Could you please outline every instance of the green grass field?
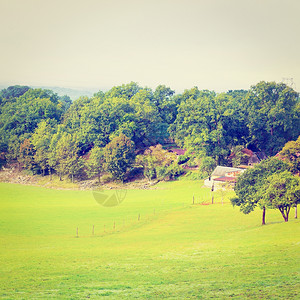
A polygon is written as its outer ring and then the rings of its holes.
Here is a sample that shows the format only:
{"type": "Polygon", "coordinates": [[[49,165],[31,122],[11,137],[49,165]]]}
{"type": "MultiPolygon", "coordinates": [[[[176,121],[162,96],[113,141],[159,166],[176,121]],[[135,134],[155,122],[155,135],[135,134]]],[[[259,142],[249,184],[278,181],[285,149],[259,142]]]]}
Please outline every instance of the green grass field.
{"type": "Polygon", "coordinates": [[[209,200],[210,194],[209,190],[202,187],[202,182],[178,181],[159,184],[155,190],[129,190],[125,200],[117,207],[103,207],[95,201],[90,191],[54,190],[36,187],[0,183],[0,298],[7,299],[17,298],[22,299],[94,299],[98,298],[111,299],[158,299],[227,298],[300,299],[300,221],[294,219],[292,209],[289,223],[284,223],[279,211],[267,211],[267,226],[260,226],[262,211],[258,210],[248,215],[241,214],[237,208],[233,208],[227,198],[223,206],[220,197],[215,205],[192,205],[192,198],[194,193],[196,203],[209,200]],[[79,238],[75,237],[77,227],[79,238]],[[94,224],[94,236],[92,232],[94,224]]]}

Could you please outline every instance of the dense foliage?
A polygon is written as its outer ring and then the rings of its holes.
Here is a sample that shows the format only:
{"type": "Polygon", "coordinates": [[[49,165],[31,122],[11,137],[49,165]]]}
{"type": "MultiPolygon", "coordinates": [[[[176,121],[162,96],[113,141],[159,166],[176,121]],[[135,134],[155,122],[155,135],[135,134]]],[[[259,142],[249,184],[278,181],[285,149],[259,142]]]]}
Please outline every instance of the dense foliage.
{"type": "MultiPolygon", "coordinates": [[[[148,179],[162,177],[174,178],[182,172],[180,165],[185,162],[181,158],[179,162],[177,158],[170,164],[166,161],[161,162],[147,149],[158,144],[165,145],[174,141],[179,146],[188,150],[188,165],[192,166],[196,161],[205,174],[210,172],[216,163],[225,165],[232,164],[237,165],[243,158],[240,151],[244,146],[255,151],[262,151],[269,155],[273,155],[283,147],[285,143],[298,137],[300,133],[300,108],[298,94],[286,85],[272,82],[261,82],[251,87],[249,91],[239,90],[218,94],[212,91],[200,90],[196,87],[178,94],[162,84],[153,90],[132,82],[125,85],[117,86],[106,92],[99,91],[92,97],[82,97],[72,102],[68,96],[59,97],[50,90],[32,89],[26,86],[12,86],[0,92],[0,164],[17,162],[19,166],[30,170],[35,173],[47,174],[58,173],[61,178],[65,175],[74,178],[100,176],[108,166],[108,155],[104,156],[105,148],[117,138],[125,136],[133,146],[135,154],[145,154],[139,161],[144,168],[144,174],[148,179]],[[229,155],[235,152],[234,161],[229,161],[229,155]]],[[[125,176],[114,173],[115,178],[124,180],[125,176]]],[[[131,160],[131,166],[135,163],[131,160]]]]}

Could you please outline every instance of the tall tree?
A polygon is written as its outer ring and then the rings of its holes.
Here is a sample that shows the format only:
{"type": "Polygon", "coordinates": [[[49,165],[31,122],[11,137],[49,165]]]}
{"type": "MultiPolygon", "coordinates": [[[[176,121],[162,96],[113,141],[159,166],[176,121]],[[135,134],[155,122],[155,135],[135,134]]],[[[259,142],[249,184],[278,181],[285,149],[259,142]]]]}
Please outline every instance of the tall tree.
{"type": "Polygon", "coordinates": [[[133,164],[135,157],[135,150],[134,143],[127,137],[123,133],[119,136],[114,138],[104,149],[104,154],[106,167],[107,171],[111,173],[115,178],[120,180],[123,182],[126,176],[126,173],[129,167],[133,164]]]}
{"type": "Polygon", "coordinates": [[[204,156],[212,156],[219,164],[224,162],[230,151],[230,146],[234,141],[234,137],[229,128],[230,122],[229,115],[225,113],[228,108],[228,104],[230,101],[230,97],[225,94],[221,94],[216,96],[214,92],[204,91],[198,93],[198,97],[197,98],[193,96],[180,104],[176,120],[169,128],[171,136],[175,139],[178,144],[204,156]]]}
{"type": "Polygon", "coordinates": [[[75,137],[68,133],[63,132],[60,138],[57,142],[56,149],[56,159],[57,163],[56,166],[56,170],[59,175],[61,181],[62,177],[66,174],[71,177],[72,181],[74,181],[74,177],[80,170],[83,166],[82,161],[79,157],[78,154],[79,149],[78,149],[76,141],[76,137],[75,137]]]}
{"type": "Polygon", "coordinates": [[[89,158],[86,163],[88,176],[91,178],[91,177],[96,176],[98,177],[98,181],[100,184],[100,177],[104,170],[104,164],[105,162],[104,157],[103,148],[101,148],[96,146],[92,148],[92,149],[90,152],[89,158]]]}
{"type": "Polygon", "coordinates": [[[25,93],[31,88],[27,86],[13,85],[15,86],[9,86],[8,88],[1,90],[0,95],[3,99],[10,100],[14,99],[12,98],[17,98],[21,96],[25,93]]]}
{"type": "Polygon", "coordinates": [[[295,206],[300,200],[300,180],[298,176],[293,176],[292,172],[286,171],[278,173],[275,173],[268,177],[265,182],[261,187],[259,193],[262,197],[261,201],[265,207],[278,209],[281,213],[286,223],[288,220],[289,214],[291,207],[295,206]]]}
{"type": "Polygon", "coordinates": [[[290,167],[290,171],[294,174],[300,173],[300,135],[296,141],[290,141],[285,144],[283,148],[279,153],[279,157],[283,159],[288,163],[290,167]]]}
{"type": "Polygon", "coordinates": [[[262,225],[266,224],[265,223],[265,216],[266,210],[268,206],[264,200],[262,192],[262,188],[266,183],[269,176],[276,173],[282,172],[288,169],[288,165],[284,162],[276,158],[270,158],[254,166],[254,168],[248,169],[242,174],[238,177],[236,185],[234,188],[236,195],[236,197],[230,200],[233,206],[239,206],[241,211],[246,214],[251,212],[258,206],[263,210],[262,221],[262,225]]]}
{"type": "Polygon", "coordinates": [[[297,138],[300,133],[300,116],[299,95],[293,89],[282,83],[268,82],[263,81],[253,86],[252,86],[244,102],[245,108],[247,112],[248,126],[251,138],[249,142],[252,147],[255,147],[261,151],[265,151],[269,155],[275,155],[283,146],[288,141],[297,138]]]}
{"type": "Polygon", "coordinates": [[[56,130],[56,125],[57,127],[56,121],[52,120],[42,120],[38,125],[31,139],[33,146],[34,144],[35,152],[34,159],[37,164],[41,167],[43,175],[45,175],[45,171],[50,168],[49,159],[51,155],[50,150],[50,146],[52,137],[56,130]]]}
{"type": "MultiPolygon", "coordinates": [[[[287,162],[289,166],[289,170],[294,174],[300,174],[300,135],[296,141],[291,141],[287,142],[283,148],[279,153],[278,156],[283,159],[287,162]]],[[[297,218],[297,204],[299,203],[295,203],[295,218],[297,218]]]]}

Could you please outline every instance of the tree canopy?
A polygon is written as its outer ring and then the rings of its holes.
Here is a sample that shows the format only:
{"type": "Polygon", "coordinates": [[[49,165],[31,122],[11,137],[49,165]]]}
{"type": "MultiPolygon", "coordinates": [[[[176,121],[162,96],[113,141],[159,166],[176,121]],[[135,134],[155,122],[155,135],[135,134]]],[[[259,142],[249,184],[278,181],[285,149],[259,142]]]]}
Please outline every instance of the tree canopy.
{"type": "MultiPolygon", "coordinates": [[[[60,97],[51,90],[35,89],[25,86],[13,86],[0,91],[0,164],[16,162],[35,172],[45,173],[59,172],[75,178],[83,169],[88,173],[88,167],[82,159],[93,149],[103,149],[116,138],[124,135],[133,142],[136,153],[142,153],[148,148],[159,144],[164,145],[175,143],[180,147],[187,149],[191,163],[196,161],[205,172],[215,164],[236,165],[243,161],[241,150],[247,147],[254,151],[263,151],[269,156],[277,153],[287,141],[296,140],[300,133],[300,107],[298,93],[283,83],[261,82],[251,87],[249,91],[241,90],[230,90],[226,93],[217,93],[207,90],[199,90],[196,86],[178,94],[169,87],[160,84],[154,89],[139,86],[135,81],[131,83],[113,87],[107,92],[99,91],[91,97],[81,97],[72,102],[67,95],[60,97]],[[58,158],[59,148],[68,142],[69,149],[76,168],[63,168],[58,158]],[[26,158],[25,153],[32,156],[26,158]],[[236,154],[233,159],[231,153],[236,154]]],[[[299,168],[299,161],[296,150],[298,141],[288,143],[279,155],[289,160],[290,170],[295,173],[299,168]]],[[[168,166],[175,175],[178,164],[168,166]]]]}
{"type": "Polygon", "coordinates": [[[252,168],[248,169],[238,177],[237,182],[234,188],[235,194],[236,192],[236,197],[232,198],[231,202],[233,206],[238,206],[243,213],[247,214],[251,212],[258,206],[263,210],[262,224],[265,224],[265,210],[270,206],[266,204],[265,198],[263,197],[262,190],[265,186],[269,176],[278,173],[288,170],[288,165],[284,162],[276,158],[270,158],[256,165],[252,168]]]}

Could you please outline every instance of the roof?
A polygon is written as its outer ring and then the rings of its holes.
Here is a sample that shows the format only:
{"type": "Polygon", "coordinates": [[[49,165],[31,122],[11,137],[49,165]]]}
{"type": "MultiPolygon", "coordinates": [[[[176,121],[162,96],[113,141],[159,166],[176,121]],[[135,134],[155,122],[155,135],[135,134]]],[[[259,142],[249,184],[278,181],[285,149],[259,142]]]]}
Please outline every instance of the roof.
{"type": "Polygon", "coordinates": [[[176,153],[178,155],[184,155],[186,151],[186,149],[171,148],[170,151],[176,153]]]}
{"type": "Polygon", "coordinates": [[[267,159],[267,157],[265,153],[263,152],[254,152],[254,155],[255,153],[260,161],[267,159]]]}
{"type": "Polygon", "coordinates": [[[214,180],[214,181],[227,182],[236,182],[236,178],[234,177],[230,177],[222,176],[224,177],[219,177],[215,179],[214,180]]]}
{"type": "Polygon", "coordinates": [[[238,171],[242,171],[245,169],[237,168],[221,166],[217,166],[211,175],[212,176],[225,176],[226,174],[226,173],[238,171]]]}
{"type": "Polygon", "coordinates": [[[251,149],[245,148],[242,150],[243,153],[249,156],[253,156],[254,152],[253,154],[253,151],[249,150],[251,149]]]}

